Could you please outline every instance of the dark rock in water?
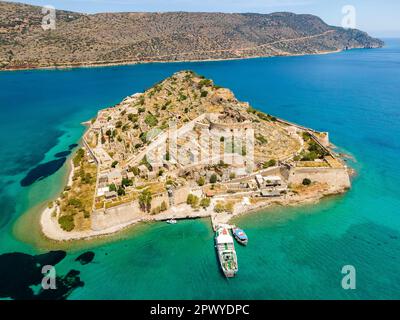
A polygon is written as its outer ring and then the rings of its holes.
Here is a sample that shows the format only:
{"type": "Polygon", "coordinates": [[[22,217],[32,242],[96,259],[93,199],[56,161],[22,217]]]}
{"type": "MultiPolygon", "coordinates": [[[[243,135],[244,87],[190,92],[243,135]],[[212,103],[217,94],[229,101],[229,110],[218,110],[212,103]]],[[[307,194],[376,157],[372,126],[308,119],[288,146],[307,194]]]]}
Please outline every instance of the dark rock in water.
{"type": "Polygon", "coordinates": [[[42,299],[65,299],[71,294],[73,290],[84,285],[79,276],[79,271],[71,270],[64,276],[60,276],[56,274],[56,289],[52,289],[44,290],[42,287],[36,294],[31,287],[41,285],[44,275],[42,272],[42,267],[47,265],[54,266],[65,258],[67,252],[61,251],[52,251],[45,254],[37,255],[36,256],[17,252],[4,254],[0,255],[0,298],[8,298],[21,300],[42,299]]]}
{"type": "Polygon", "coordinates": [[[78,146],[78,144],[71,144],[70,146],[69,144],[69,149],[70,151],[78,146]]]}
{"type": "Polygon", "coordinates": [[[38,263],[42,265],[55,265],[62,261],[66,256],[66,252],[64,251],[59,250],[57,251],[51,251],[48,253],[38,255],[34,256],[36,263],[38,263]]]}
{"type": "Polygon", "coordinates": [[[85,265],[89,263],[94,259],[95,255],[95,253],[91,251],[89,251],[82,254],[75,259],[75,261],[79,261],[82,265],[85,265]]]}
{"type": "Polygon", "coordinates": [[[47,177],[50,176],[56,172],[62,167],[66,160],[66,158],[64,157],[54,160],[41,164],[40,164],[28,172],[26,176],[21,180],[20,184],[24,187],[32,185],[34,182],[42,180],[47,177]]]}
{"type": "Polygon", "coordinates": [[[72,293],[74,289],[84,286],[84,282],[81,281],[79,276],[81,272],[71,269],[66,275],[61,277],[57,277],[57,288],[54,290],[42,290],[40,295],[34,299],[47,300],[60,300],[65,299],[72,293]]]}
{"type": "Polygon", "coordinates": [[[71,154],[71,151],[65,151],[57,153],[54,155],[57,159],[58,158],[66,157],[71,154]]]}

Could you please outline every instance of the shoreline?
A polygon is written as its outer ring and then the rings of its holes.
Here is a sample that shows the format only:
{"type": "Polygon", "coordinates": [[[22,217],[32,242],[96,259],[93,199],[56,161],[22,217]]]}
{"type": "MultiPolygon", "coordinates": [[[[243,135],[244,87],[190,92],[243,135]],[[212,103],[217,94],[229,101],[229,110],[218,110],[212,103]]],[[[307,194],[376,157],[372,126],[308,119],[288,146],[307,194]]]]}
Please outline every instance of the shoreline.
{"type": "MultiPolygon", "coordinates": [[[[170,63],[188,63],[211,62],[231,61],[235,61],[255,59],[265,58],[282,57],[288,57],[309,56],[331,54],[343,52],[345,50],[339,49],[335,50],[329,51],[319,51],[315,53],[290,54],[284,55],[271,55],[251,56],[232,58],[212,58],[208,59],[178,60],[153,60],[135,61],[100,63],[89,63],[69,64],[58,66],[49,66],[27,67],[23,67],[19,68],[15,67],[7,69],[0,69],[0,72],[28,71],[43,70],[67,70],[72,69],[95,68],[107,67],[124,66],[130,66],[143,64],[170,63]]],[[[367,49],[365,48],[352,48],[345,51],[357,49],[367,49]]]]}
{"type": "Polygon", "coordinates": [[[69,232],[62,230],[56,220],[51,215],[54,209],[46,207],[40,214],[39,219],[40,231],[47,241],[59,243],[68,243],[76,241],[91,240],[114,236],[123,230],[127,230],[141,224],[148,222],[160,222],[172,219],[181,220],[198,219],[205,218],[210,219],[211,224],[216,223],[229,223],[232,219],[247,215],[254,213],[258,213],[276,206],[283,207],[292,207],[315,204],[321,200],[330,196],[343,195],[348,189],[331,189],[321,192],[317,192],[310,195],[295,195],[290,198],[286,197],[282,199],[270,199],[259,204],[251,205],[246,209],[230,213],[220,213],[216,214],[211,208],[205,209],[186,211],[185,215],[177,216],[176,212],[172,213],[167,212],[163,214],[155,215],[146,214],[141,217],[133,219],[130,221],[101,230],[97,231],[93,230],[89,230],[69,232]]]}

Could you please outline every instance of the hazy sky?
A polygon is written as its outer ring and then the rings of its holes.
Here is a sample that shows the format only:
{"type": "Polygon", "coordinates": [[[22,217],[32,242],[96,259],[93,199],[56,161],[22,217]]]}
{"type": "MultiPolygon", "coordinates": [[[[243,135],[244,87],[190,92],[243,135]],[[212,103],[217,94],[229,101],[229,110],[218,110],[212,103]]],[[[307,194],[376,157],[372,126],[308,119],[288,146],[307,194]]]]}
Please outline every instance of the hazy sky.
{"type": "Polygon", "coordinates": [[[309,13],[317,15],[331,25],[340,25],[343,17],[342,8],[346,5],[351,5],[355,7],[356,11],[356,27],[377,36],[387,36],[400,37],[400,0],[287,0],[173,0],[22,0],[18,1],[10,0],[14,2],[21,2],[39,5],[52,5],[57,8],[89,13],[106,12],[137,11],[154,11],[158,12],[173,11],[228,12],[250,12],[267,13],[279,11],[288,11],[298,13],[309,13]]]}

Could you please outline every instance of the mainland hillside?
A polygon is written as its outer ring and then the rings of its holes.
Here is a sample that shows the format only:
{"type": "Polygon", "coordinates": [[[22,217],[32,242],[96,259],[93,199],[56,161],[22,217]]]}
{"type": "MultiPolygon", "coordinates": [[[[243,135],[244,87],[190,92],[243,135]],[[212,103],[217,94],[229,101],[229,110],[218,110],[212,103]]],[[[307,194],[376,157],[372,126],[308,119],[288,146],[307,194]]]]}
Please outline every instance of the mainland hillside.
{"type": "Polygon", "coordinates": [[[86,14],[57,10],[56,30],[43,30],[41,26],[43,16],[41,7],[0,1],[0,69],[16,69],[65,66],[98,65],[158,61],[198,60],[239,58],[261,56],[279,56],[299,54],[310,54],[355,48],[373,48],[383,46],[383,41],[371,37],[365,32],[330,26],[316,16],[284,12],[267,14],[242,13],[244,14],[174,12],[168,13],[112,13],[86,14]]]}

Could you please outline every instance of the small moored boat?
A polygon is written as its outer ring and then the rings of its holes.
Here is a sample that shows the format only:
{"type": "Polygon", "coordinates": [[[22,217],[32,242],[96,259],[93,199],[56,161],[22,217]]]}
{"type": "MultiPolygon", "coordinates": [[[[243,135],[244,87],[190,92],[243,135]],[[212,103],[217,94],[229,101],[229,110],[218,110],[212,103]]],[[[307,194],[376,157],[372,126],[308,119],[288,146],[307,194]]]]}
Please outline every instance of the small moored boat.
{"type": "Polygon", "coordinates": [[[242,229],[235,227],[232,228],[232,233],[235,238],[239,243],[243,245],[247,245],[248,241],[248,238],[246,234],[242,229]]]}
{"type": "Polygon", "coordinates": [[[174,219],[170,219],[165,221],[169,224],[175,224],[178,222],[174,219]]]}

